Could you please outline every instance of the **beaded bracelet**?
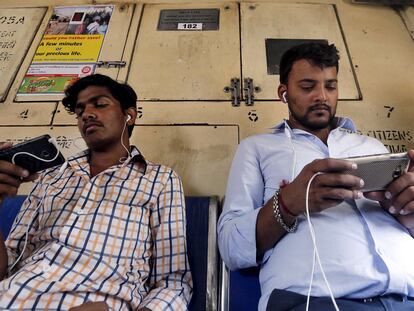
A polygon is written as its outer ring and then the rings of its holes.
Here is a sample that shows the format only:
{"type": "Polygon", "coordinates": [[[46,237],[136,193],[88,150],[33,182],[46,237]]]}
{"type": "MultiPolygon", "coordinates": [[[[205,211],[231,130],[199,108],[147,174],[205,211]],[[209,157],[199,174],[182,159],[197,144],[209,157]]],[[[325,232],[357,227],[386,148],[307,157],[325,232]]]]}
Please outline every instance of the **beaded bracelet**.
{"type": "Polygon", "coordinates": [[[296,231],[298,223],[298,222],[296,217],[294,223],[290,226],[286,224],[282,217],[280,210],[279,201],[280,190],[277,190],[274,195],[273,198],[273,213],[276,220],[281,226],[284,230],[290,233],[296,231]]]}

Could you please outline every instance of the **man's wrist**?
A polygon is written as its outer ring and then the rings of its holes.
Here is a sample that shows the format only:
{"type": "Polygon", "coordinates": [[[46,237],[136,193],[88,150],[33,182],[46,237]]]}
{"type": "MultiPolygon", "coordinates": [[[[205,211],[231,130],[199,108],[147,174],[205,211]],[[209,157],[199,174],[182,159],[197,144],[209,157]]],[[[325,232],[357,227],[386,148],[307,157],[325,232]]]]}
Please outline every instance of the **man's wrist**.
{"type": "Polygon", "coordinates": [[[274,195],[273,198],[272,207],[274,216],[279,225],[286,231],[290,233],[296,231],[297,227],[297,218],[283,211],[280,199],[281,195],[280,190],[277,190],[274,195]]]}
{"type": "Polygon", "coordinates": [[[283,211],[286,216],[290,218],[286,220],[292,220],[298,217],[302,212],[297,210],[297,206],[294,204],[297,203],[298,197],[294,195],[293,202],[291,197],[289,194],[289,189],[288,191],[289,186],[290,185],[286,184],[280,187],[280,195],[282,207],[283,211]]]}
{"type": "Polygon", "coordinates": [[[279,205],[282,212],[282,214],[290,216],[290,218],[296,219],[298,216],[298,215],[292,212],[287,206],[284,201],[282,197],[282,193],[280,190],[279,195],[279,205]]]}

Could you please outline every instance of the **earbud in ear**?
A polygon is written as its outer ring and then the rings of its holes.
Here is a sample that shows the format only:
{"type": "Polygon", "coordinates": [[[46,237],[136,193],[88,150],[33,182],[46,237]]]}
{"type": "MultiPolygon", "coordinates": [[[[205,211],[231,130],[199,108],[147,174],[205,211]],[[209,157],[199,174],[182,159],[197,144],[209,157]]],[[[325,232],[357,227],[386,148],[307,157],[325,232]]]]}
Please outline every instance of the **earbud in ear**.
{"type": "Polygon", "coordinates": [[[282,95],[282,96],[284,103],[287,103],[288,99],[287,101],[287,93],[285,90],[282,95]]]}
{"type": "Polygon", "coordinates": [[[131,115],[128,114],[127,119],[126,117],[126,121],[127,123],[130,119],[131,121],[131,115]]]}

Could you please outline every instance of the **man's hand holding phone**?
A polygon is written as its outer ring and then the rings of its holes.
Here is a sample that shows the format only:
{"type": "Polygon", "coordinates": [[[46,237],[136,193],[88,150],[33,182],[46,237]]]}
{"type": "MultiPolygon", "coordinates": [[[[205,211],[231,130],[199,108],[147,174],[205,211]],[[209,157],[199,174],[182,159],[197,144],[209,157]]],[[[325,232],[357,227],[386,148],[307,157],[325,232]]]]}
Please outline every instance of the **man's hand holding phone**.
{"type": "Polygon", "coordinates": [[[295,216],[305,212],[305,203],[308,199],[310,213],[316,213],[337,205],[347,199],[357,199],[363,196],[361,189],[363,186],[362,179],[354,174],[348,172],[356,171],[356,166],[353,162],[342,159],[327,158],[315,160],[305,166],[297,177],[293,181],[282,188],[281,193],[284,202],[295,216]],[[316,174],[310,188],[309,197],[306,199],[306,189],[310,180],[316,174]]]}
{"type": "MultiPolygon", "coordinates": [[[[6,196],[12,196],[16,195],[19,187],[22,182],[33,181],[38,177],[38,173],[31,174],[23,168],[13,164],[7,161],[0,160],[0,205],[6,196]]],[[[10,143],[0,143],[0,150],[4,150],[9,148],[13,145],[10,143]]]]}
{"type": "Polygon", "coordinates": [[[303,206],[306,199],[303,194],[310,180],[311,176],[318,174],[315,178],[310,189],[308,201],[311,212],[319,212],[325,209],[336,205],[347,199],[357,199],[362,197],[364,193],[373,193],[366,196],[375,195],[374,192],[384,197],[385,190],[396,182],[407,178],[399,179],[407,174],[410,159],[406,152],[398,154],[381,154],[366,156],[361,156],[342,159],[326,159],[316,160],[305,166],[300,174],[286,188],[282,189],[282,196],[286,196],[286,199],[292,207],[296,214],[302,213],[304,208],[303,206]]]}
{"type": "Polygon", "coordinates": [[[408,155],[410,162],[407,172],[389,184],[385,191],[376,191],[364,193],[366,198],[378,201],[385,210],[394,215],[399,222],[410,231],[411,235],[414,235],[414,150],[409,150],[408,155]]]}

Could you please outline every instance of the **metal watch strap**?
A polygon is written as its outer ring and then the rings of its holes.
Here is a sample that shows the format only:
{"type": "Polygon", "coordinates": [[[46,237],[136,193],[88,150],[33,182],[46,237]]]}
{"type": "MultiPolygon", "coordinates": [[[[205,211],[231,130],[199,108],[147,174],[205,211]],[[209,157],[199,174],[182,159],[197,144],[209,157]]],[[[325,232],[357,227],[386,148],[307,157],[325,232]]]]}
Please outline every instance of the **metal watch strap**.
{"type": "Polygon", "coordinates": [[[280,207],[279,198],[280,190],[276,190],[276,191],[273,197],[273,213],[276,220],[281,226],[284,230],[290,233],[296,231],[298,223],[297,218],[296,218],[294,222],[291,226],[287,225],[283,219],[282,215],[280,211],[280,207]]]}

